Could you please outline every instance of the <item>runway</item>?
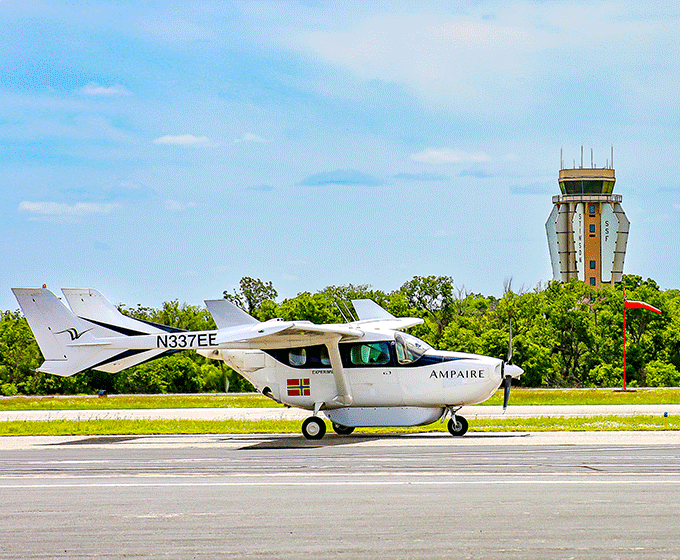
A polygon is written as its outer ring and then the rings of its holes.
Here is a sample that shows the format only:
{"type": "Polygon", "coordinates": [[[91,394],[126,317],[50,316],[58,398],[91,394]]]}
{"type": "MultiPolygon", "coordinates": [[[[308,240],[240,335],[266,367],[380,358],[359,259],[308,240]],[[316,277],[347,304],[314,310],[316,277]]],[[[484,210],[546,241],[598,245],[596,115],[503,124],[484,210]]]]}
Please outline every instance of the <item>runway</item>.
{"type": "Polygon", "coordinates": [[[555,434],[469,434],[460,439],[441,434],[329,436],[313,443],[298,435],[124,436],[98,437],[34,437],[0,438],[0,558],[319,558],[331,556],[342,558],[680,558],[680,537],[676,529],[680,494],[680,435],[676,432],[567,432],[555,434]]]}

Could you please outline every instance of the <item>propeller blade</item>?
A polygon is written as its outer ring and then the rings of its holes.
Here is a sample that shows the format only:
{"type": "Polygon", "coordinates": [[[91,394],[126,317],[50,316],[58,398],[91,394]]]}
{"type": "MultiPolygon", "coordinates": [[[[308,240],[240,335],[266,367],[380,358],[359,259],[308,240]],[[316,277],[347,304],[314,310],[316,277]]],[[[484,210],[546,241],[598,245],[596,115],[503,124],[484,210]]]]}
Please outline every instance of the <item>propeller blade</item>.
{"type": "Polygon", "coordinates": [[[509,376],[504,377],[504,394],[503,409],[503,413],[505,413],[508,403],[510,394],[511,386],[511,379],[513,379],[509,376]]]}

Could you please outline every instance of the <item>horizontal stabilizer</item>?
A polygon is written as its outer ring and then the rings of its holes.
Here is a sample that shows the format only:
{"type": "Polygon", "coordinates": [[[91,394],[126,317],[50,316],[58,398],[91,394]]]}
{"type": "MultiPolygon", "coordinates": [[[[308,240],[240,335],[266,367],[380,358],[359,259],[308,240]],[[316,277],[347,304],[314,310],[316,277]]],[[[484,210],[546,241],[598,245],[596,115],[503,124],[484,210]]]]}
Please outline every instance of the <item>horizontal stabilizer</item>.
{"type": "Polygon", "coordinates": [[[134,336],[146,334],[163,334],[167,332],[178,332],[182,330],[133,318],[123,314],[104,296],[98,291],[94,289],[63,288],[62,290],[72,310],[77,316],[90,322],[93,329],[93,335],[98,337],[121,336],[134,336]]]}
{"type": "Polygon", "coordinates": [[[117,373],[128,368],[163,356],[172,353],[162,349],[151,349],[153,350],[139,351],[130,350],[126,353],[119,354],[115,360],[102,364],[98,365],[95,369],[109,373],[117,373]]]}

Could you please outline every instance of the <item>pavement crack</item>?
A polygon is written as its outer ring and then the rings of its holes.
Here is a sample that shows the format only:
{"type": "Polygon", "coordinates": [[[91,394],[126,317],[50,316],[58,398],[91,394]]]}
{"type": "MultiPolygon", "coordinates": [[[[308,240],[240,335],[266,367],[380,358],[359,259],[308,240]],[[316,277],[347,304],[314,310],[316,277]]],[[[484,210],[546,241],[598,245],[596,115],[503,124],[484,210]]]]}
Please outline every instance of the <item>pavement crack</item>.
{"type": "Polygon", "coordinates": [[[580,467],[586,469],[591,470],[597,472],[607,472],[603,469],[596,468],[588,465],[580,465],[580,467]]]}

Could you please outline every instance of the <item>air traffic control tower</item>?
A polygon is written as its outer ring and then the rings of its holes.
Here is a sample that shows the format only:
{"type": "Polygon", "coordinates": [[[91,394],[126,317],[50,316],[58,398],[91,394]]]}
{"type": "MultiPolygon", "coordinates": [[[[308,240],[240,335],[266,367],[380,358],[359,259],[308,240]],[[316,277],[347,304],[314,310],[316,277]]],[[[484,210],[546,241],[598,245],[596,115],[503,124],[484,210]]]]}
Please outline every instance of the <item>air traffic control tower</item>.
{"type": "Polygon", "coordinates": [[[615,172],[613,166],[613,147],[610,161],[602,168],[594,167],[591,149],[591,164],[589,168],[583,166],[583,148],[581,148],[581,164],[578,168],[575,161],[572,169],[565,168],[561,156],[561,168],[559,172],[559,183],[561,194],[552,197],[554,206],[546,224],[546,230],[554,279],[563,282],[575,278],[596,287],[613,284],[621,281],[629,228],[629,222],[621,206],[622,196],[613,193],[615,181],[615,172]]]}

